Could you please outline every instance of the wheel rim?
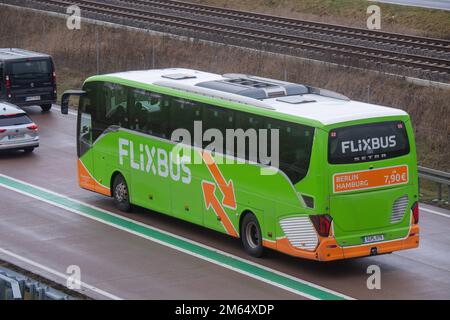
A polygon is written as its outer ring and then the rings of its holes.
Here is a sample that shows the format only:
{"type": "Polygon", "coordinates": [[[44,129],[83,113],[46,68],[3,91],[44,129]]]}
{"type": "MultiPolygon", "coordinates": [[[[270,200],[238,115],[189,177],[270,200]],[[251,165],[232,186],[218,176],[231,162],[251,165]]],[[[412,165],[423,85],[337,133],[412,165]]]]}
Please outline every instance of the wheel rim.
{"type": "Polygon", "coordinates": [[[260,246],[260,236],[258,231],[258,227],[256,223],[252,221],[253,222],[249,222],[246,227],[246,238],[247,242],[251,248],[255,248],[259,246],[260,246]]]}
{"type": "Polygon", "coordinates": [[[118,202],[123,203],[127,201],[128,197],[128,193],[126,185],[122,182],[116,186],[115,191],[115,197],[118,202]]]}

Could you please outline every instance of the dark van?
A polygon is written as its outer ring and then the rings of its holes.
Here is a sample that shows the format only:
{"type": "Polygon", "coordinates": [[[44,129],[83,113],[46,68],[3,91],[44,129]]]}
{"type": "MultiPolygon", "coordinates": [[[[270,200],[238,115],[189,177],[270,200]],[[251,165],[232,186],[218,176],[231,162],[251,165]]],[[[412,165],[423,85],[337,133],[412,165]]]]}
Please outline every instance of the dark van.
{"type": "Polygon", "coordinates": [[[52,104],[56,102],[57,93],[56,82],[56,75],[53,61],[50,55],[14,48],[0,48],[0,100],[6,101],[21,107],[33,105],[39,105],[43,111],[50,111],[52,104]]]}

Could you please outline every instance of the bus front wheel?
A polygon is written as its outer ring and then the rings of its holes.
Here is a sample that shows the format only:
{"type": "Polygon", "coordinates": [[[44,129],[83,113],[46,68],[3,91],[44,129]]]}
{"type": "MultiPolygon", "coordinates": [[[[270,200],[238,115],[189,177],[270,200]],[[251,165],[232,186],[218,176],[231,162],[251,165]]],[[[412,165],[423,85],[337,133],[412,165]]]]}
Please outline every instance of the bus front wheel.
{"type": "Polygon", "coordinates": [[[249,213],[244,216],[241,226],[241,240],[245,251],[250,255],[257,258],[262,257],[264,253],[264,249],[262,241],[262,234],[260,226],[256,217],[251,213],[249,213]]]}
{"type": "Polygon", "coordinates": [[[129,190],[126,182],[124,178],[121,174],[119,174],[115,176],[113,184],[113,195],[115,206],[120,210],[124,212],[130,212],[131,210],[131,204],[129,198],[129,190]]]}

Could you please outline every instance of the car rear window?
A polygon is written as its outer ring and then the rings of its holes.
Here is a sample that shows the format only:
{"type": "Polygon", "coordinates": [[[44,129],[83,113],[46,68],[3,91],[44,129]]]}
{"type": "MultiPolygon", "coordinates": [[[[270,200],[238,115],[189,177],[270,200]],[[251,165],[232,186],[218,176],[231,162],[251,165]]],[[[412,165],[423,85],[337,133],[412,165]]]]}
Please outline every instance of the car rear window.
{"type": "Polygon", "coordinates": [[[29,124],[32,123],[31,119],[25,114],[16,114],[14,115],[0,116],[0,127],[29,124]]]}
{"type": "Polygon", "coordinates": [[[11,73],[14,78],[26,78],[38,76],[48,75],[52,72],[50,62],[49,60],[33,60],[29,61],[25,61],[13,62],[11,65],[11,73]]]}
{"type": "Polygon", "coordinates": [[[409,153],[410,149],[405,124],[401,121],[386,122],[358,125],[339,128],[331,130],[329,136],[329,146],[328,159],[330,164],[341,164],[363,162],[381,160],[401,156],[409,153]]]}

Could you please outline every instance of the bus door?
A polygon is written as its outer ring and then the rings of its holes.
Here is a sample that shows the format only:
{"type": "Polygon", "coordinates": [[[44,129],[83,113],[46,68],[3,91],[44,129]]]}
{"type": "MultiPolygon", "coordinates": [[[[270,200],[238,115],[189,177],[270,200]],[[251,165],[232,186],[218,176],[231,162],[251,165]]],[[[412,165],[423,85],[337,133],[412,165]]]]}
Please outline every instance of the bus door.
{"type": "MultiPolygon", "coordinates": [[[[94,173],[97,180],[96,191],[103,194],[110,195],[110,191],[111,179],[114,172],[118,167],[119,162],[117,149],[116,145],[119,137],[123,133],[118,129],[123,128],[128,128],[128,117],[127,113],[128,105],[128,92],[127,88],[121,85],[107,82],[98,83],[97,94],[98,101],[95,116],[93,130],[93,155],[94,173]]],[[[129,168],[125,166],[119,169],[127,181],[129,188],[132,189],[129,173],[129,168]]]]}
{"type": "Polygon", "coordinates": [[[77,144],[78,166],[78,178],[80,187],[90,190],[95,191],[95,180],[93,176],[94,171],[93,162],[93,155],[91,150],[92,146],[92,127],[92,110],[94,110],[93,104],[95,101],[95,84],[89,83],[85,85],[84,90],[86,94],[80,97],[78,112],[77,129],[77,144]]]}

